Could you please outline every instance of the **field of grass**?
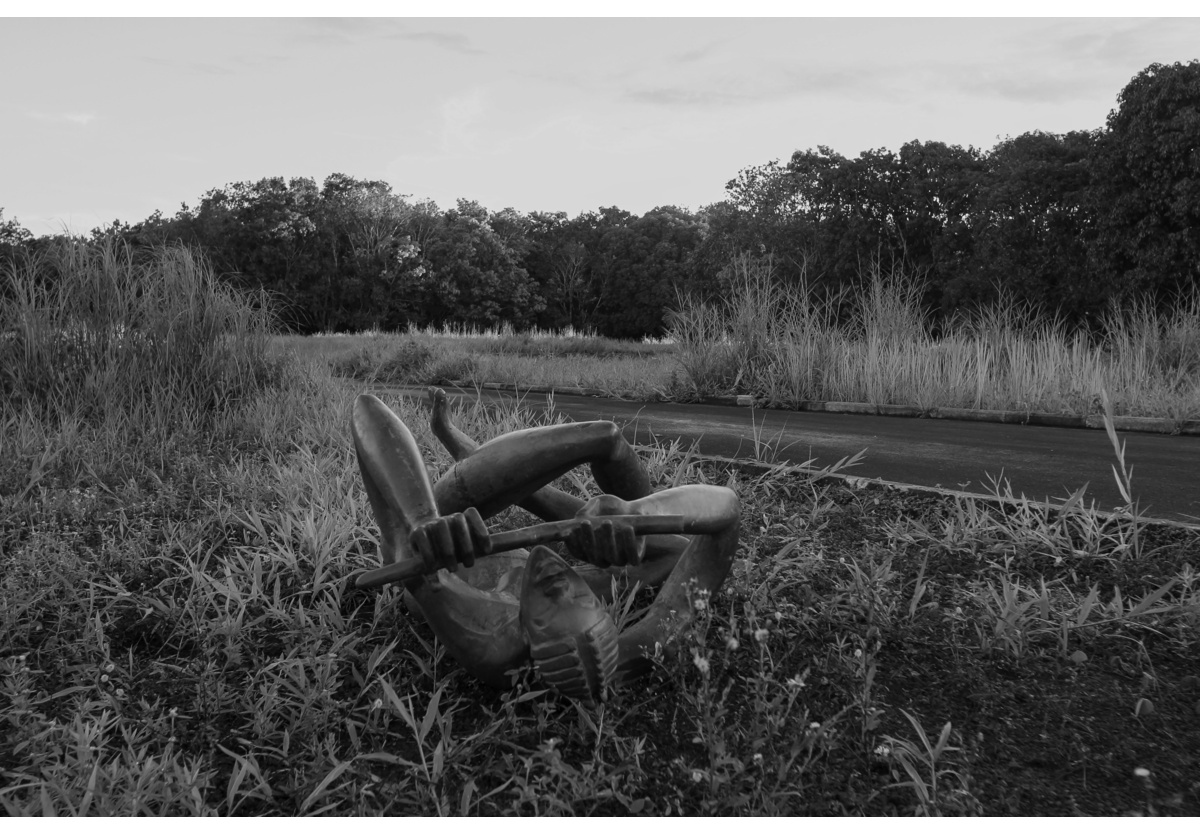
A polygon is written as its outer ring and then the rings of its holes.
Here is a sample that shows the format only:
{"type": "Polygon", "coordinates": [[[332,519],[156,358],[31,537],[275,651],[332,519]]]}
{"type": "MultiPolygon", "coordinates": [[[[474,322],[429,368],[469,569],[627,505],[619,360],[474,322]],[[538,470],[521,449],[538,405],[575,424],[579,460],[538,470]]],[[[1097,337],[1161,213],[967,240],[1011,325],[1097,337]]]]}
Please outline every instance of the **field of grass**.
{"type": "MultiPolygon", "coordinates": [[[[718,594],[693,600],[698,618],[659,659],[647,686],[614,693],[594,711],[562,699],[526,670],[502,693],[473,682],[403,607],[395,590],[359,591],[344,582],[356,570],[376,566],[377,533],[352,453],[347,423],[354,392],[320,361],[279,358],[264,337],[271,322],[260,304],[217,286],[202,264],[170,249],[148,254],[94,248],[63,253],[55,264],[7,276],[0,324],[19,335],[0,344],[0,806],[8,814],[427,814],[1025,814],[1200,814],[1200,538],[1194,530],[1143,524],[1133,511],[1103,516],[1077,495],[1056,513],[1031,503],[956,499],[878,488],[793,467],[737,471],[697,460],[678,446],[641,449],[654,486],[706,481],[734,487],[742,501],[742,538],[732,575],[718,594]],[[145,295],[168,276],[191,303],[166,310],[145,295]],[[52,265],[64,276],[54,292],[41,279],[52,265]]],[[[453,420],[478,439],[555,418],[543,413],[464,406],[453,420]]],[[[450,463],[429,432],[424,404],[384,397],[413,431],[435,475],[450,463]]],[[[585,471],[557,485],[578,494],[596,491],[585,471]]],[[[495,519],[493,530],[529,520],[517,511],[495,519]]]]}
{"type": "Polygon", "coordinates": [[[275,351],[326,363],[335,374],[364,381],[388,384],[443,384],[454,381],[476,384],[488,382],[522,386],[584,387],[601,390],[613,396],[654,401],[669,398],[675,384],[673,346],[667,343],[633,342],[581,334],[531,333],[516,334],[508,330],[484,332],[448,328],[437,330],[413,330],[402,333],[332,334],[312,337],[278,336],[274,341],[275,351]]]}

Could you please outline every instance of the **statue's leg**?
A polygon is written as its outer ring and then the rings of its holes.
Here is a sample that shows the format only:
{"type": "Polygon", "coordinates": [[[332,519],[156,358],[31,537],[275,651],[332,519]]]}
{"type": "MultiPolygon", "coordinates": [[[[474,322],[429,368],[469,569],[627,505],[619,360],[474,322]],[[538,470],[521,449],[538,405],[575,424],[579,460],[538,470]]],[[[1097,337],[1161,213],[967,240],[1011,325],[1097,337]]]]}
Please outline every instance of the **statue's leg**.
{"type": "Polygon", "coordinates": [[[527,498],[551,482],[577,466],[590,464],[594,478],[602,491],[629,500],[645,497],[650,491],[649,479],[633,449],[623,437],[618,426],[608,420],[538,427],[509,433],[485,443],[457,462],[434,484],[434,494],[441,514],[450,514],[474,506],[485,519],[527,498]]]}
{"type": "MultiPolygon", "coordinates": [[[[440,388],[431,388],[431,430],[455,460],[460,461],[468,457],[481,445],[463,432],[450,421],[447,394],[440,388]]],[[[545,520],[552,521],[572,518],[584,504],[582,500],[547,484],[518,503],[522,508],[545,520]]]]}

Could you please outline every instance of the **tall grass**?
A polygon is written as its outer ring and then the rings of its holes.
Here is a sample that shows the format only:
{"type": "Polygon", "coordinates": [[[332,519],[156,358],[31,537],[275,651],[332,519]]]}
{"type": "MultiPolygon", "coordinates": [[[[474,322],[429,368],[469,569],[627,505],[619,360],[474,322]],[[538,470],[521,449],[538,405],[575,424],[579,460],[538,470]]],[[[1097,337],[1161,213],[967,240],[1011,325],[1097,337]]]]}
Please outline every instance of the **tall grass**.
{"type": "Polygon", "coordinates": [[[1169,315],[1159,314],[1148,299],[1112,307],[1096,335],[1069,329],[1062,320],[1006,296],[971,314],[954,317],[937,334],[921,304],[922,285],[903,273],[873,267],[850,296],[818,296],[803,282],[784,289],[774,278],[769,261],[743,257],[734,262],[732,287],[719,304],[682,296],[670,317],[671,336],[678,345],[678,359],[687,385],[698,395],[734,392],[756,394],[777,405],[793,406],[806,401],[843,401],[914,406],[1014,410],[1086,415],[1100,412],[1100,390],[1108,390],[1118,414],[1188,419],[1200,417],[1200,294],[1182,300],[1169,315]]]}
{"type": "MultiPolygon", "coordinates": [[[[0,455],[16,465],[4,471],[9,478],[21,473],[18,493],[31,489],[54,472],[72,481],[86,472],[129,477],[155,457],[160,471],[183,443],[213,443],[213,430],[228,418],[232,407],[285,380],[287,365],[267,354],[274,322],[266,297],[243,294],[218,281],[202,258],[185,248],[171,247],[136,250],[110,239],[97,242],[70,241],[11,265],[3,272],[0,290],[0,455]]],[[[10,485],[0,481],[0,495],[10,485]]]]}
{"type": "Polygon", "coordinates": [[[179,416],[188,411],[209,412],[256,388],[271,365],[265,357],[273,322],[263,297],[248,297],[217,281],[203,259],[186,248],[172,247],[137,251],[112,239],[95,243],[65,242],[39,256],[11,266],[4,276],[4,291],[0,299],[0,324],[5,334],[0,384],[7,399],[43,412],[97,418],[128,410],[133,405],[150,409],[156,417],[179,416]]]}

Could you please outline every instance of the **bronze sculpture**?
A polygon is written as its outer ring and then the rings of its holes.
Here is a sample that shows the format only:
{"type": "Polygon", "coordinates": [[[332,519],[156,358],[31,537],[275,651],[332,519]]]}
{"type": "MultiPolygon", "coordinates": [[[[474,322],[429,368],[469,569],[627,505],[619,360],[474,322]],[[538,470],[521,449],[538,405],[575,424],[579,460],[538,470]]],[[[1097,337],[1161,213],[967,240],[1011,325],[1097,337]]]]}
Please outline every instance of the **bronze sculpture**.
{"type": "Polygon", "coordinates": [[[432,431],[457,462],[432,486],[411,432],[377,397],[362,393],[353,405],[352,432],[361,475],[381,533],[382,567],[358,576],[358,587],[375,587],[394,581],[404,582],[406,604],[425,619],[452,656],[480,679],[495,686],[508,685],[508,673],[531,660],[543,678],[562,692],[592,705],[610,687],[628,683],[648,671],[650,653],[692,617],[688,590],[715,592],[728,574],[737,542],[740,506],[733,490],[711,485],[684,485],[651,494],[647,472],[614,423],[603,421],[546,426],[511,432],[479,445],[450,422],[447,396],[441,389],[430,389],[432,431]],[[644,616],[619,634],[602,601],[611,598],[614,580],[662,588],[644,616]],[[586,462],[604,494],[584,501],[548,485],[560,476],[586,462]],[[550,523],[492,535],[483,520],[516,503],[550,523]],[[588,564],[573,568],[544,543],[563,540],[570,554],[588,564]]]}

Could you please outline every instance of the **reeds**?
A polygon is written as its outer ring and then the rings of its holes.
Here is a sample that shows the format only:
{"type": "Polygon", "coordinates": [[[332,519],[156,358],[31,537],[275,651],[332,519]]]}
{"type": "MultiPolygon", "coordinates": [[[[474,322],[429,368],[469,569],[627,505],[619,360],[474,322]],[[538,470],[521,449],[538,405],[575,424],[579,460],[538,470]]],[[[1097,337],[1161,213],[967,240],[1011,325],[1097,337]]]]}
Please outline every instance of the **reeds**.
{"type": "Polygon", "coordinates": [[[785,289],[775,281],[769,261],[743,257],[733,263],[733,281],[722,303],[713,303],[682,296],[670,317],[671,336],[678,346],[678,361],[685,381],[695,394],[744,393],[757,395],[776,405],[793,406],[806,401],[844,401],[877,404],[1031,411],[1083,415],[1100,413],[1100,390],[1110,391],[1117,414],[1192,419],[1200,416],[1200,294],[1180,300],[1168,316],[1157,312],[1149,299],[1112,307],[1095,334],[1071,329],[1061,320],[1003,294],[995,303],[946,322],[938,336],[921,304],[922,284],[899,271],[885,272],[876,265],[868,270],[861,285],[848,295],[818,296],[803,282],[785,289]]]}

